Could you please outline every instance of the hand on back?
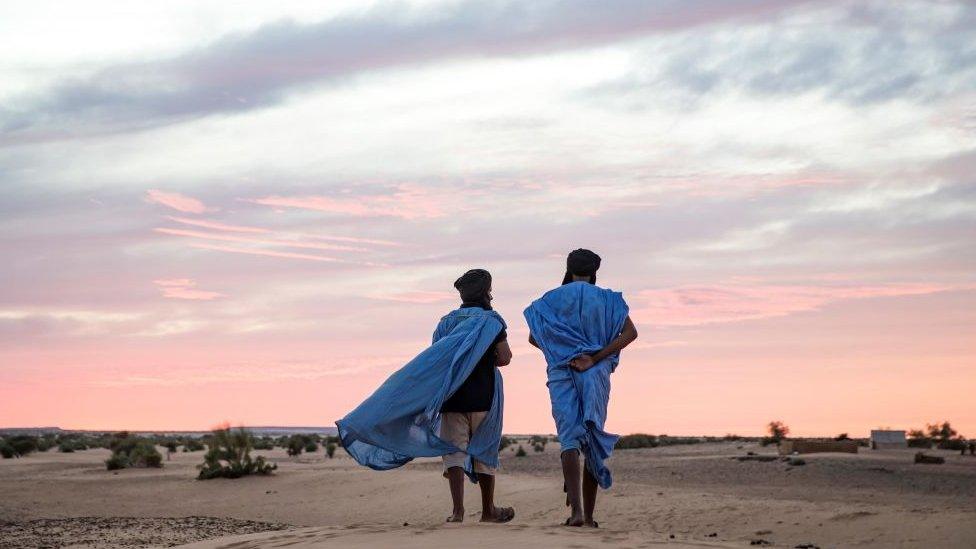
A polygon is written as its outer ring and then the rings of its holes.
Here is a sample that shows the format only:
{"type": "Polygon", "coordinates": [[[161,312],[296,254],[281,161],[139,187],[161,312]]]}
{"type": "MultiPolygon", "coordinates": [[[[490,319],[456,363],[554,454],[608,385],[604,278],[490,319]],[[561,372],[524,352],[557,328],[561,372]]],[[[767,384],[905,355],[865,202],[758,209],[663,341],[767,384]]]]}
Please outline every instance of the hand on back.
{"type": "Polygon", "coordinates": [[[594,363],[593,358],[589,355],[584,354],[577,357],[570,362],[570,367],[578,371],[582,372],[588,370],[589,368],[593,367],[594,363]]]}

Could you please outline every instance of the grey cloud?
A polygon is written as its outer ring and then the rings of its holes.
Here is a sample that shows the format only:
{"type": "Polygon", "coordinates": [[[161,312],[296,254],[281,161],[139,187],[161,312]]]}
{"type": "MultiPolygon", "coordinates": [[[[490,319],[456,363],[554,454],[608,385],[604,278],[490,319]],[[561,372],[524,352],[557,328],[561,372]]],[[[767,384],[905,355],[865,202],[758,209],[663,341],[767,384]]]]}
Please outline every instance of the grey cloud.
{"type": "Polygon", "coordinates": [[[697,33],[693,36],[676,36],[666,44],[650,47],[647,62],[630,74],[587,90],[584,95],[629,108],[642,108],[647,92],[673,96],[678,104],[694,107],[697,101],[711,93],[734,90],[769,96],[788,95],[820,90],[829,98],[859,105],[902,99],[924,102],[976,89],[976,27],[963,24],[976,18],[976,8],[961,4],[952,18],[918,21],[898,3],[875,4],[868,17],[863,6],[850,7],[840,22],[827,25],[822,21],[796,21],[757,33],[753,31],[697,33]]]}
{"type": "Polygon", "coordinates": [[[417,12],[396,4],[381,6],[362,16],[346,16],[314,24],[276,22],[249,33],[223,37],[206,47],[169,59],[108,67],[88,77],[65,80],[42,93],[34,93],[0,109],[0,145],[45,140],[154,126],[217,113],[235,113],[281,102],[290,89],[316,82],[336,82],[365,71],[469,57],[516,56],[609,43],[651,33],[672,31],[712,23],[765,16],[810,0],[730,0],[717,5],[703,0],[678,1],[610,0],[596,4],[586,0],[550,0],[542,2],[463,2],[417,12]]]}

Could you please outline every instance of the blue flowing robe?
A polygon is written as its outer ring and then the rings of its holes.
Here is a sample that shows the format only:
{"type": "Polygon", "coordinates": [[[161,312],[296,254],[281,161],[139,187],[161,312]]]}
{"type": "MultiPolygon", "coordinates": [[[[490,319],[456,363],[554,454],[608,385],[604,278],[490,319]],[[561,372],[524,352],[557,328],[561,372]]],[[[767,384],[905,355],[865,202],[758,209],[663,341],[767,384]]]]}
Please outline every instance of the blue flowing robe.
{"type": "MultiPolygon", "coordinates": [[[[417,457],[434,457],[464,451],[438,436],[441,406],[464,382],[506,324],[496,312],[472,306],[453,311],[441,319],[433,335],[433,344],[388,378],[372,395],[346,416],[336,422],[342,446],[358,463],[376,470],[387,470],[402,466],[417,457]]],[[[501,374],[496,367],[494,396],[490,410],[469,441],[465,471],[471,479],[476,482],[472,458],[494,468],[498,466],[498,452],[502,429],[503,391],[501,374]]]]}
{"type": "Polygon", "coordinates": [[[553,414],[562,451],[577,449],[586,457],[587,468],[603,489],[612,485],[612,474],[603,461],[609,458],[619,436],[604,431],[610,388],[610,376],[618,364],[619,354],[609,356],[584,372],[578,372],[569,366],[570,361],[583,354],[593,354],[604,348],[620,334],[628,314],[628,307],[620,293],[584,282],[573,282],[549,291],[525,309],[524,314],[533,337],[543,352],[547,365],[547,385],[550,395],[553,414]]]}

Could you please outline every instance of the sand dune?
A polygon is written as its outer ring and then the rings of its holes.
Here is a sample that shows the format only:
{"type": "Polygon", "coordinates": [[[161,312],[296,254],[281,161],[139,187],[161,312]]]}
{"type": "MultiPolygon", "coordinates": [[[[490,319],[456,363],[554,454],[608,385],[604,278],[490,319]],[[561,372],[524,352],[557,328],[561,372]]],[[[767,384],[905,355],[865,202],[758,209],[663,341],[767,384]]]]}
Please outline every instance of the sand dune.
{"type": "Polygon", "coordinates": [[[465,497],[469,521],[460,525],[443,524],[451,503],[437,462],[418,462],[399,470],[381,473],[363,469],[344,456],[329,460],[320,454],[293,459],[279,451],[263,452],[281,465],[275,476],[228,480],[195,481],[195,467],[203,454],[178,454],[160,470],[105,471],[101,463],[108,453],[99,449],[71,454],[45,453],[0,463],[0,547],[131,547],[153,547],[189,543],[189,547],[265,548],[276,547],[496,547],[507,544],[535,547],[744,547],[761,540],[773,546],[971,548],[976,537],[976,459],[947,453],[945,466],[912,465],[910,451],[807,455],[805,467],[792,467],[782,462],[740,462],[729,458],[750,451],[773,453],[770,449],[728,443],[622,451],[613,456],[616,485],[600,497],[600,530],[569,529],[559,526],[565,515],[555,447],[520,459],[507,450],[498,484],[498,503],[516,506],[517,518],[509,525],[478,525],[478,488],[470,484],[465,497]],[[93,520],[79,517],[127,517],[127,521],[102,521],[96,532],[103,542],[94,546],[91,535],[80,537],[78,527],[92,527],[93,520]],[[32,520],[77,518],[60,524],[32,520]],[[288,530],[254,533],[285,524],[288,530]]]}

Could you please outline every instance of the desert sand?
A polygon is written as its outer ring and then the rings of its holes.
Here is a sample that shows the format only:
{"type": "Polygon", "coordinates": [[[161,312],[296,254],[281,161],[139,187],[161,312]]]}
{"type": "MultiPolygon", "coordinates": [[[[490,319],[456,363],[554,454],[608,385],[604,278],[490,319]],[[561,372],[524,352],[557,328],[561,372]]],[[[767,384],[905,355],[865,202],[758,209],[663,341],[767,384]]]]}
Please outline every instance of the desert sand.
{"type": "Polygon", "coordinates": [[[516,506],[517,518],[508,525],[478,525],[478,487],[469,484],[466,492],[467,522],[459,525],[443,524],[451,503],[437,461],[416,462],[396,471],[376,472],[361,468],[339,451],[331,461],[321,452],[289,459],[282,450],[257,452],[279,463],[274,476],[197,481],[194,477],[203,453],[176,453],[163,469],[129,469],[111,473],[102,466],[106,450],[90,450],[68,454],[49,452],[0,461],[0,548],[47,547],[159,547],[184,545],[193,548],[430,547],[685,547],[873,547],[976,548],[976,458],[932,450],[948,459],[945,465],[914,465],[911,450],[805,455],[805,466],[791,466],[783,461],[743,462],[733,459],[750,451],[773,456],[775,449],[731,442],[617,451],[611,461],[616,485],[600,495],[598,513],[601,529],[570,529],[559,525],[566,515],[557,460],[558,445],[550,442],[545,452],[515,458],[513,447],[505,450],[497,490],[497,503],[516,506]]]}

